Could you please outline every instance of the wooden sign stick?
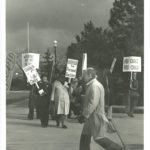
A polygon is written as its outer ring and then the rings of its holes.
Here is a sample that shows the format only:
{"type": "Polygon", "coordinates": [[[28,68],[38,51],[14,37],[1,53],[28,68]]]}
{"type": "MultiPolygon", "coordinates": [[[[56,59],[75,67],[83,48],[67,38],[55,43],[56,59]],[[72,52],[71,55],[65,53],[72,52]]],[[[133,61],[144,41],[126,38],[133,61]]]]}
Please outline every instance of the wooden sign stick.
{"type": "Polygon", "coordinates": [[[35,85],[36,84],[37,89],[40,89],[38,83],[36,81],[35,85]]]}
{"type": "Polygon", "coordinates": [[[68,83],[71,83],[71,78],[69,78],[68,83]]]}

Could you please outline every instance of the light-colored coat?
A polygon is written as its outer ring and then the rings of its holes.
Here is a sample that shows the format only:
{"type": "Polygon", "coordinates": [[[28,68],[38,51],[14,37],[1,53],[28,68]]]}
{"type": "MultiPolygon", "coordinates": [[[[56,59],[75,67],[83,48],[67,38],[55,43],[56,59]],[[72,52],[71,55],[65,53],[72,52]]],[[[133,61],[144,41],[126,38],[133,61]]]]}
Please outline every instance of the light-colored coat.
{"type": "Polygon", "coordinates": [[[83,109],[83,115],[87,118],[84,125],[83,130],[83,134],[90,134],[92,135],[94,139],[96,139],[100,138],[105,137],[106,129],[108,132],[108,126],[109,122],[106,117],[105,115],[105,111],[104,106],[105,108],[104,98],[104,94],[105,92],[103,87],[102,84],[95,79],[93,79],[87,83],[86,87],[86,91],[84,104],[83,109]]]}
{"type": "Polygon", "coordinates": [[[66,87],[63,85],[62,84],[60,81],[55,81],[53,84],[51,97],[52,98],[50,99],[55,101],[55,108],[56,114],[61,114],[68,115],[69,113],[69,105],[70,107],[69,95],[66,87]]]}

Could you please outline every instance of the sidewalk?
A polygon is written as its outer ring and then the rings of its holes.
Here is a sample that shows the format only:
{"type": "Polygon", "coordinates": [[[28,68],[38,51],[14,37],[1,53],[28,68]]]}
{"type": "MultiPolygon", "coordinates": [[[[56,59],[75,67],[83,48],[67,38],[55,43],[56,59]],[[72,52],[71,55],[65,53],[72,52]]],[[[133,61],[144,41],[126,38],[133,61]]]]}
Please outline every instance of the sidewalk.
{"type": "MultiPolygon", "coordinates": [[[[14,104],[11,104],[7,106],[7,150],[78,150],[79,148],[79,144],[82,127],[83,125],[78,123],[77,120],[71,119],[66,122],[68,129],[56,128],[55,125],[55,121],[50,120],[49,123],[49,127],[47,128],[41,128],[40,123],[40,121],[36,119],[32,120],[27,120],[27,115],[28,111],[27,106],[27,100],[23,101],[21,101],[14,104]]],[[[142,145],[143,147],[143,115],[136,115],[135,118],[130,118],[128,117],[124,114],[114,114],[114,118],[113,121],[122,138],[131,150],[143,150],[142,145]]],[[[104,149],[99,146],[92,140],[91,146],[91,150],[102,150],[104,149]]],[[[116,133],[108,136],[110,137],[110,138],[120,144],[122,144],[121,143],[116,133]]]]}
{"type": "Polygon", "coordinates": [[[6,102],[7,106],[9,104],[11,104],[20,100],[23,100],[29,97],[29,91],[8,91],[6,94],[6,102]]]}
{"type": "Polygon", "coordinates": [[[114,114],[113,122],[115,125],[115,126],[119,133],[122,139],[127,146],[128,149],[135,150],[143,150],[144,137],[143,132],[144,134],[143,114],[136,114],[134,118],[131,118],[129,117],[125,114],[120,114],[116,113],[118,114],[114,114]]]}

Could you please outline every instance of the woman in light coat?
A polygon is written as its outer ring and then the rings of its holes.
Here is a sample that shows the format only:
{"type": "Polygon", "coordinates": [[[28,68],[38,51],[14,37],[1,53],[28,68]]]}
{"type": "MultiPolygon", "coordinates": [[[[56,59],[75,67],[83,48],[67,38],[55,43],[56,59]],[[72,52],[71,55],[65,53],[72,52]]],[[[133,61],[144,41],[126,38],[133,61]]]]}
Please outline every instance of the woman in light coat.
{"type": "Polygon", "coordinates": [[[66,86],[64,85],[65,81],[65,77],[61,75],[58,80],[56,80],[53,84],[51,97],[51,101],[53,101],[55,105],[55,110],[56,118],[55,116],[56,122],[56,126],[59,126],[61,121],[62,127],[63,128],[67,128],[67,127],[64,123],[65,120],[67,115],[69,114],[69,109],[70,103],[68,91],[66,86]]]}

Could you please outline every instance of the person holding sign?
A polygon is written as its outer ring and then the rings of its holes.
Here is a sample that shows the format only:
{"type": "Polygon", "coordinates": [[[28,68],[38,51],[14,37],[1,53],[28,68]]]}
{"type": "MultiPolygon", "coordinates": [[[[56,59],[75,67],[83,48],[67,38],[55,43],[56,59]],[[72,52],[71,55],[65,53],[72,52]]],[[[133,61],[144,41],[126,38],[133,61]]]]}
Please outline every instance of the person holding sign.
{"type": "Polygon", "coordinates": [[[66,86],[65,85],[65,79],[64,75],[60,75],[58,79],[59,80],[54,81],[52,89],[51,100],[52,104],[53,102],[55,106],[55,110],[56,118],[55,116],[56,122],[56,126],[59,126],[61,121],[62,128],[66,128],[68,127],[64,124],[66,117],[69,113],[69,107],[70,103],[68,91],[66,86]]]}
{"type": "Polygon", "coordinates": [[[41,126],[45,128],[46,127],[48,126],[49,114],[49,106],[50,100],[49,102],[51,91],[51,87],[49,83],[48,84],[47,76],[43,75],[41,78],[42,80],[43,81],[39,82],[39,111],[41,123],[41,126]]]}
{"type": "Polygon", "coordinates": [[[134,108],[137,104],[139,97],[138,86],[137,73],[136,72],[132,72],[131,75],[130,85],[129,94],[129,101],[130,99],[129,106],[129,112],[127,114],[129,115],[127,116],[134,117],[133,112],[134,114],[134,108]]]}
{"type": "Polygon", "coordinates": [[[34,83],[32,86],[31,84],[31,89],[29,95],[29,99],[28,106],[29,110],[28,117],[29,120],[33,120],[34,116],[34,109],[36,109],[36,118],[39,119],[39,115],[38,102],[38,91],[34,83]]]}

